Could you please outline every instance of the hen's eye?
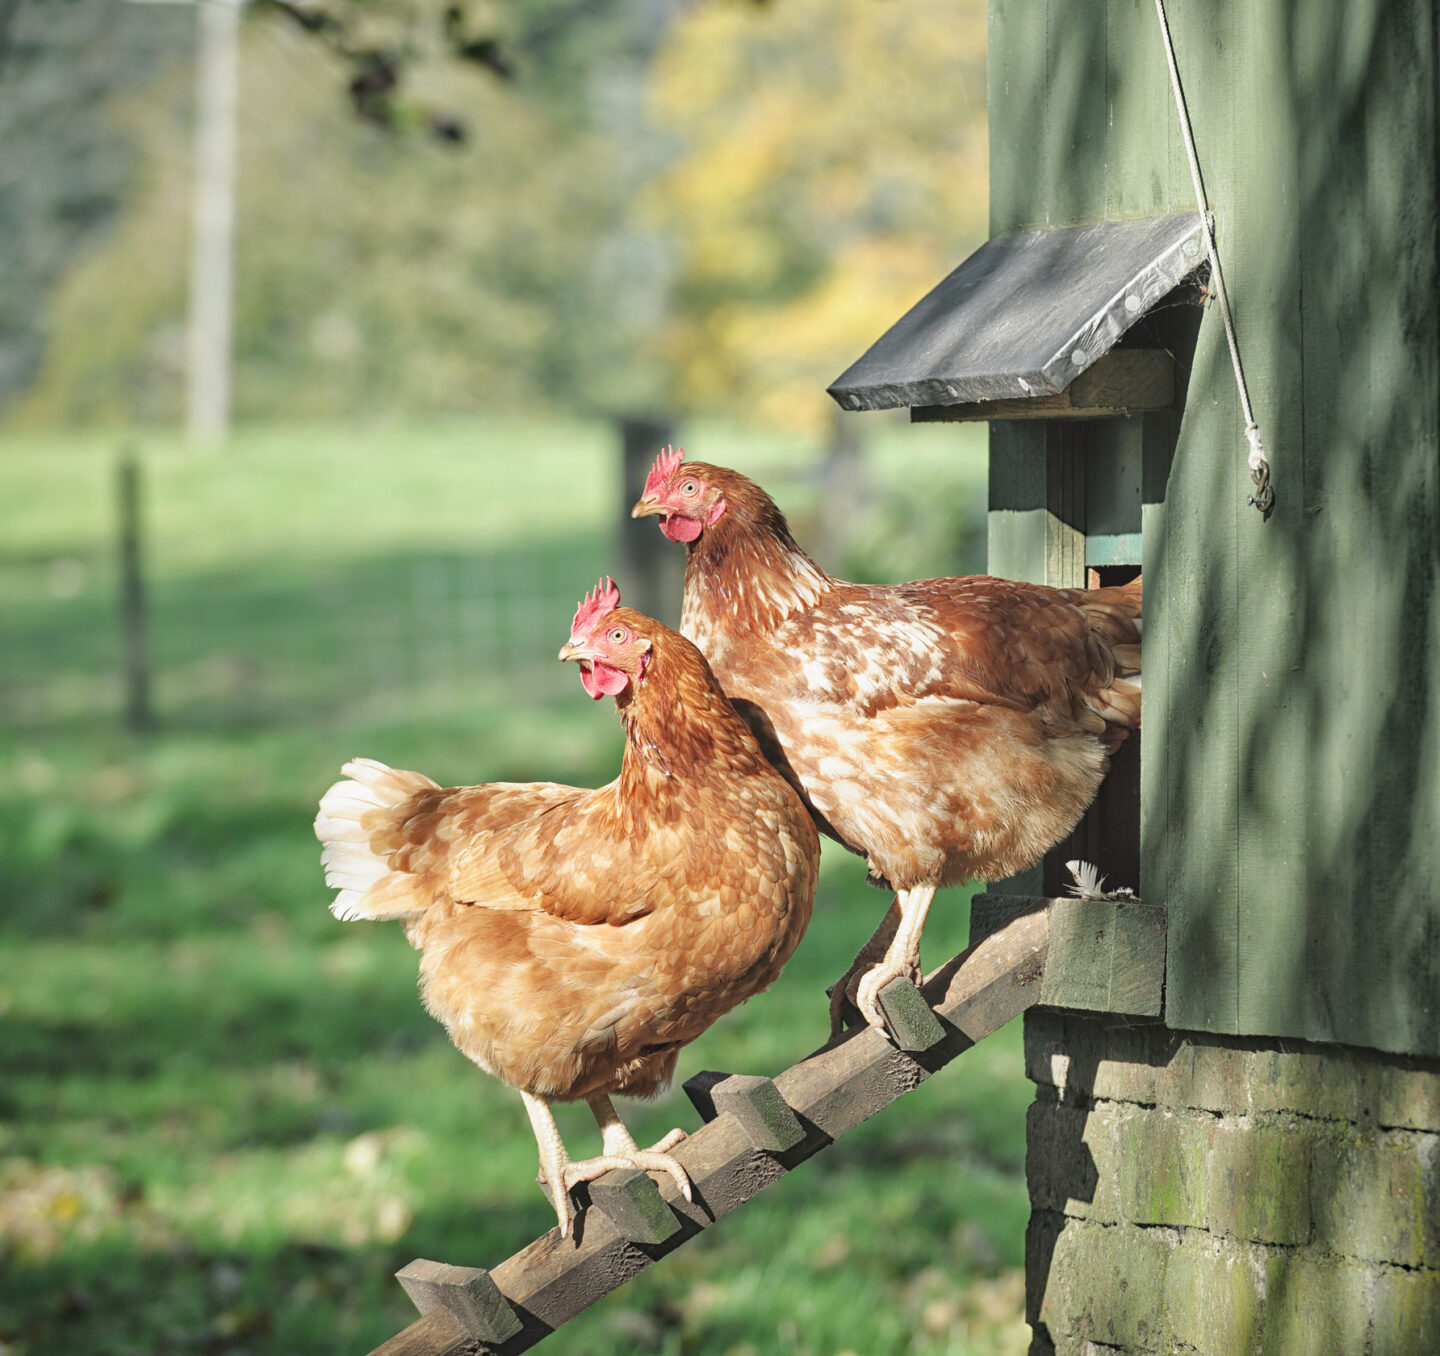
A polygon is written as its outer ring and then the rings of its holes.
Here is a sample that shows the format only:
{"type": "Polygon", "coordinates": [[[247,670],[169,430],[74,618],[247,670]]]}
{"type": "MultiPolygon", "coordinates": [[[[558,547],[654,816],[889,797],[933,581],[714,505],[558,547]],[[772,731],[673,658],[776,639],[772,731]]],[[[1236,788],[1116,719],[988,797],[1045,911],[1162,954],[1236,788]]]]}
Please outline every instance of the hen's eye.
{"type": "Polygon", "coordinates": [[[623,628],[617,627],[610,632],[610,640],[614,643],[621,643],[625,639],[626,633],[623,628]]]}
{"type": "Polygon", "coordinates": [[[682,494],[688,497],[695,495],[698,491],[698,483],[693,480],[687,480],[681,485],[680,490],[682,494]]]}

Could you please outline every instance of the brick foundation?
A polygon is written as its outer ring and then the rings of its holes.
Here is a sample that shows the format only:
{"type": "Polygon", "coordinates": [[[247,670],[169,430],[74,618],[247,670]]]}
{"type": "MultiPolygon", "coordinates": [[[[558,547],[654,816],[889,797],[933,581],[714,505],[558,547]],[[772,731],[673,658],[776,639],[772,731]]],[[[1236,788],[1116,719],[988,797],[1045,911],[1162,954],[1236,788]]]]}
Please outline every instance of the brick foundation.
{"type": "Polygon", "coordinates": [[[1116,1026],[1099,1019],[1035,1009],[1025,1016],[1027,1072],[1038,1088],[1027,1126],[1027,1174],[1033,1214],[1027,1236],[1028,1317],[1035,1331],[1031,1356],[1193,1352],[1208,1356],[1321,1353],[1331,1356],[1413,1356],[1440,1351],[1440,1064],[1345,1048],[1178,1033],[1156,1025],[1116,1026]]]}

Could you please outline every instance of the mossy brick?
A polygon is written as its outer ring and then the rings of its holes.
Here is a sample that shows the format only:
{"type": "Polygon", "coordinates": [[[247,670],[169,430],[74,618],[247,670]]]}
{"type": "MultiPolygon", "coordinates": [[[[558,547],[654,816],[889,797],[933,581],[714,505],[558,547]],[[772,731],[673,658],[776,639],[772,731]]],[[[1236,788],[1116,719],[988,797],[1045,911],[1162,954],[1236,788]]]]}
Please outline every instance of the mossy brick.
{"type": "Polygon", "coordinates": [[[1097,1096],[1120,1100],[1144,1101],[1148,1098],[1117,1095],[1115,1089],[1097,1090],[1098,1071],[1108,1064],[1126,1065],[1140,1048],[1131,1032],[1150,1028],[1117,1026],[1100,1018],[1033,1008],[1026,1013],[1025,1034],[1026,1070],[1028,1077],[1039,1086],[1052,1087],[1071,1100],[1087,1100],[1097,1096]]]}
{"type": "MultiPolygon", "coordinates": [[[[1258,1352],[1265,1356],[1343,1356],[1375,1349],[1366,1347],[1371,1301],[1373,1269],[1344,1258],[1318,1257],[1291,1250],[1269,1250],[1266,1259],[1265,1301],[1258,1352]]],[[[1404,1356],[1421,1356],[1418,1349],[1404,1356]]]]}
{"type": "Polygon", "coordinates": [[[1311,1234],[1311,1209],[1310,1142],[1304,1131],[1240,1124],[1222,1124],[1216,1128],[1206,1182],[1207,1223],[1212,1232],[1254,1241],[1292,1245],[1306,1244],[1311,1234]]]}
{"type": "Polygon", "coordinates": [[[1375,1115],[1378,1124],[1383,1127],[1440,1132],[1440,1067],[1388,1065],[1379,1070],[1376,1076],[1375,1115]]]}
{"type": "Polygon", "coordinates": [[[1379,1061],[1350,1051],[1290,1050],[1258,1051],[1249,1062],[1249,1100],[1251,1110],[1258,1113],[1275,1112],[1297,1113],[1312,1118],[1366,1123],[1373,1119],[1377,1081],[1382,1067],[1379,1061]]]}
{"type": "Polygon", "coordinates": [[[1415,1141],[1421,1169],[1424,1264],[1427,1268],[1440,1269],[1440,1134],[1416,1134],[1415,1141]]]}
{"type": "Polygon", "coordinates": [[[1089,1218],[1111,1223],[1119,1219],[1118,1181],[1128,1111],[1111,1106],[1082,1109],[1051,1102],[1035,1102],[1027,1112],[1027,1178],[1032,1208],[1049,1209],[1079,1218],[1089,1218]]]}
{"type": "Polygon", "coordinates": [[[1298,1112],[1314,1116],[1320,1099],[1323,1080],[1323,1059],[1319,1054],[1307,1051],[1272,1050],[1257,1053],[1249,1067],[1249,1106],[1253,1112],[1298,1112]]]}
{"type": "Polygon", "coordinates": [[[1058,1238],[1067,1221],[1057,1212],[1036,1207],[1032,1209],[1025,1236],[1026,1304],[1025,1318],[1033,1329],[1039,1328],[1041,1311],[1066,1313],[1068,1302],[1059,1294],[1064,1279],[1053,1272],[1052,1261],[1058,1238]]]}
{"type": "Polygon", "coordinates": [[[1062,1338],[1082,1338],[1112,1346],[1155,1349],[1161,1340],[1165,1269],[1176,1236],[1171,1231],[1100,1225],[1087,1221],[1069,1220],[1057,1237],[1038,1319],[1047,1325],[1058,1348],[1062,1338]]]}
{"type": "Polygon", "coordinates": [[[1194,1104],[1193,1088],[1195,1062],[1199,1048],[1191,1037],[1182,1035],[1177,1038],[1169,1052],[1168,1060],[1153,1070],[1154,1101],[1158,1107],[1173,1109],[1191,1109],[1194,1104]]]}
{"type": "Polygon", "coordinates": [[[1315,1142],[1312,1154],[1315,1187],[1312,1208],[1317,1242],[1333,1252],[1369,1261],[1418,1266],[1424,1261],[1426,1236],[1425,1189],[1420,1137],[1412,1134],[1347,1134],[1328,1136],[1315,1142]]]}
{"type": "Polygon", "coordinates": [[[1216,1132],[1216,1123],[1211,1117],[1159,1108],[1141,1113],[1133,1119],[1122,1152],[1120,1171],[1120,1212],[1128,1222],[1204,1228],[1207,1219],[1206,1206],[1207,1170],[1216,1132]]]}
{"type": "Polygon", "coordinates": [[[1039,1087],[1053,1088],[1063,1096],[1067,1090],[1069,1065],[1072,1057],[1072,1045],[1068,1035],[1069,1022],[1061,1014],[1034,1008],[1025,1012],[1023,1023],[1026,1076],[1039,1087]]]}
{"type": "Polygon", "coordinates": [[[1410,1356],[1414,1353],[1440,1353],[1440,1269],[1410,1270],[1391,1267],[1379,1267],[1374,1277],[1369,1350],[1376,1356],[1410,1356]]]}
{"type": "Polygon", "coordinates": [[[1195,1043],[1192,1047],[1188,1083],[1178,1090],[1183,1106],[1215,1112],[1237,1114],[1247,1110],[1249,1103],[1247,1076],[1249,1065],[1254,1056],[1251,1051],[1207,1043],[1195,1043]]]}
{"type": "Polygon", "coordinates": [[[1040,1333],[1035,1334],[1028,1349],[1028,1356],[1130,1356],[1129,1352],[1115,1347],[1101,1346],[1077,1336],[1063,1334],[1054,1339],[1042,1329],[1040,1333]]]}
{"type": "Polygon", "coordinates": [[[1170,1258],[1166,1271],[1164,1308],[1165,1350],[1192,1348],[1203,1356],[1237,1356],[1254,1350],[1259,1338],[1265,1277],[1260,1251],[1232,1240],[1224,1240],[1192,1231],[1186,1234],[1170,1258]]]}
{"type": "Polygon", "coordinates": [[[1147,1063],[1116,1058],[1107,1058],[1096,1064],[1091,1081],[1093,1097],[1097,1099],[1146,1106],[1154,1106],[1156,1099],[1156,1069],[1147,1063]]]}
{"type": "Polygon", "coordinates": [[[1059,1356],[1056,1346],[1046,1330],[1042,1328],[1037,1330],[1032,1327],[1032,1334],[1030,1344],[1027,1351],[1027,1356],[1059,1356]]]}
{"type": "Polygon", "coordinates": [[[1070,1100],[1101,1099],[1148,1105],[1178,1105],[1190,1075],[1190,1046],[1187,1038],[1153,1023],[1118,1025],[1097,1019],[1031,1008],[1025,1019],[1026,1074],[1037,1086],[1052,1087],[1070,1100]]]}
{"type": "Polygon", "coordinates": [[[1190,1042],[1180,1035],[1157,1026],[1137,1026],[1117,1031],[1104,1056],[1095,1067],[1092,1083],[1094,1097],[1150,1105],[1179,1105],[1178,1090],[1188,1083],[1192,1056],[1190,1042]]]}

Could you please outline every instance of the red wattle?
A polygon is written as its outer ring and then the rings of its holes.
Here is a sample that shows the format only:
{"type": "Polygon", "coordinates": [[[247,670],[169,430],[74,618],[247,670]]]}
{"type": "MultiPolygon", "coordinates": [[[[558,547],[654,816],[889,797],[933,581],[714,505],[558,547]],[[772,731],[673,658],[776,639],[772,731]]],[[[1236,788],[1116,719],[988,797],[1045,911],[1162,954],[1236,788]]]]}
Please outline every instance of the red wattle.
{"type": "Polygon", "coordinates": [[[624,672],[604,663],[596,661],[589,664],[580,664],[582,684],[586,692],[597,702],[605,696],[615,696],[624,690],[629,680],[624,672]]]}
{"type": "Polygon", "coordinates": [[[697,539],[702,529],[702,525],[699,521],[671,513],[662,517],[659,524],[662,534],[668,539],[674,542],[690,543],[697,539]]]}

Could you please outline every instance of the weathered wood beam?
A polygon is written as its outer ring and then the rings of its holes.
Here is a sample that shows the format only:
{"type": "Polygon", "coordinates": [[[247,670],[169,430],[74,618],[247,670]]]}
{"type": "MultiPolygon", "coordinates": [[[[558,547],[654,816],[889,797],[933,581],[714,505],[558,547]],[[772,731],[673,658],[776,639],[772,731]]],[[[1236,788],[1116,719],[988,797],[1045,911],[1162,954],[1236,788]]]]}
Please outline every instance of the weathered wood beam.
{"type": "Polygon", "coordinates": [[[1136,904],[982,896],[973,946],[935,971],[918,992],[900,980],[886,989],[884,1007],[903,1028],[894,1039],[871,1027],[845,1033],[772,1079],[705,1072],[688,1081],[685,1089],[708,1122],[672,1151],[690,1176],[694,1199],[687,1203],[668,1176],[659,1182],[641,1173],[610,1173],[576,1194],[580,1208],[571,1238],[561,1239],[555,1228],[490,1271],[417,1261],[400,1274],[419,1302],[444,1306],[388,1342],[375,1356],[446,1356],[465,1347],[434,1347],[437,1332],[450,1341],[456,1329],[467,1333],[478,1356],[516,1356],[880,1110],[1030,1006],[1043,1002],[1076,1007],[1110,996],[1134,1011],[1153,1007],[1164,970],[1163,914],[1136,904]],[[407,1333],[430,1344],[407,1347],[407,1333]],[[1161,932],[1158,951],[1153,944],[1157,914],[1161,932]],[[494,1309],[492,1283],[505,1308],[494,1309]]]}
{"type": "Polygon", "coordinates": [[[911,408],[911,422],[965,422],[970,421],[1113,417],[1172,408],[1175,397],[1175,373],[1173,357],[1161,349],[1114,349],[1099,359],[1058,394],[947,405],[921,406],[911,408]]]}
{"type": "Polygon", "coordinates": [[[372,1352],[370,1356],[472,1356],[480,1348],[477,1340],[468,1334],[453,1315],[443,1308],[431,1312],[407,1327],[372,1352]]]}
{"type": "Polygon", "coordinates": [[[971,945],[1037,910],[1050,916],[1050,951],[1038,1001],[1042,1006],[1143,1017],[1159,1017],[1162,1011],[1166,948],[1166,916],[1164,908],[1137,900],[1050,899],[1018,895],[980,894],[971,901],[971,945]]]}

